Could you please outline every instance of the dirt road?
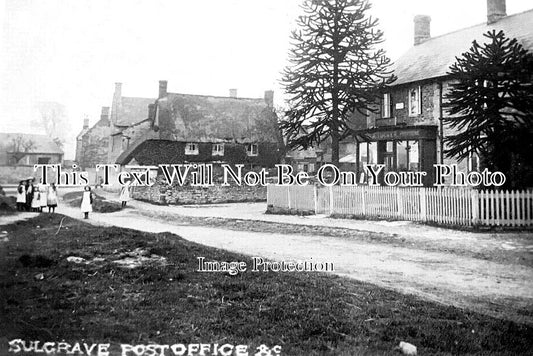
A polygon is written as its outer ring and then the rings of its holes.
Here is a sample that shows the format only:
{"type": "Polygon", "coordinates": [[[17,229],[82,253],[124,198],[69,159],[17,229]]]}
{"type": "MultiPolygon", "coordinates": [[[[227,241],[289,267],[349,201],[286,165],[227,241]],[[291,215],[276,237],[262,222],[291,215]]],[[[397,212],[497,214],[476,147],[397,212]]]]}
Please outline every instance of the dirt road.
{"type": "MultiPolygon", "coordinates": [[[[134,201],[127,209],[114,213],[103,214],[93,213],[88,222],[101,225],[111,225],[151,232],[171,232],[191,241],[254,256],[259,256],[274,260],[308,260],[333,263],[337,274],[457,307],[466,308],[487,314],[517,321],[533,324],[533,267],[527,264],[513,263],[511,258],[504,259],[504,263],[489,258],[482,254],[476,257],[484,249],[500,249],[503,254],[509,249],[504,246],[511,244],[524,255],[531,255],[529,235],[520,234],[498,239],[498,236],[468,233],[407,224],[381,224],[347,220],[275,216],[262,214],[261,219],[267,221],[295,224],[315,230],[317,226],[334,225],[353,230],[349,238],[321,235],[319,230],[315,233],[287,233],[280,224],[268,232],[247,231],[246,225],[239,231],[229,225],[213,227],[199,226],[198,221],[203,221],[208,224],[209,216],[228,219],[235,217],[235,211],[243,210],[244,206],[200,207],[161,207],[134,201]],[[372,241],[365,237],[369,234],[376,234],[376,229],[378,234],[389,238],[407,240],[400,245],[392,243],[387,239],[372,241]],[[470,254],[456,253],[445,248],[446,243],[475,251],[470,254]],[[178,218],[184,215],[201,217],[204,220],[195,220],[195,225],[178,218]],[[428,244],[442,246],[438,248],[427,248],[428,244]]],[[[250,229],[259,223],[252,218],[258,214],[259,204],[244,207],[250,213],[244,218],[250,229]]],[[[79,209],[62,205],[58,211],[75,218],[82,218],[79,209]]]]}

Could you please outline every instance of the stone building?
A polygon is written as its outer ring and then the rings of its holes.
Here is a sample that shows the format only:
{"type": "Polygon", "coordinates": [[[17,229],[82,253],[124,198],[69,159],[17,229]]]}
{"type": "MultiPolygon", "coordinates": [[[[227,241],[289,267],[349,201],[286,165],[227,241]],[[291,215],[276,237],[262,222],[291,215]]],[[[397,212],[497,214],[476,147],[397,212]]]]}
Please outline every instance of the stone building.
{"type": "Polygon", "coordinates": [[[108,152],[109,138],[111,133],[111,129],[109,117],[109,107],[102,107],[100,118],[92,127],[89,127],[89,118],[84,119],[84,125],[82,130],[76,139],[76,150],[75,161],[82,170],[90,167],[94,168],[96,164],[106,163],[108,159],[108,152]]]}
{"type": "Polygon", "coordinates": [[[487,40],[483,35],[490,30],[503,30],[507,38],[515,38],[528,50],[533,50],[533,10],[507,16],[505,0],[487,0],[487,22],[436,37],[431,37],[430,23],[432,18],[422,15],[416,16],[414,20],[414,46],[396,61],[393,68],[397,79],[382,96],[381,109],[378,113],[370,113],[365,117],[356,118],[352,124],[353,134],[357,143],[356,162],[359,171],[365,163],[376,163],[385,164],[386,170],[401,171],[405,170],[424,171],[428,173],[426,184],[433,182],[433,163],[457,163],[462,171],[476,170],[479,160],[474,154],[467,161],[457,162],[444,156],[443,138],[451,133],[448,127],[443,126],[442,119],[447,113],[443,106],[444,97],[450,88],[451,80],[447,74],[451,65],[455,63],[457,57],[468,51],[474,40],[483,43],[487,40]]]}
{"type": "MultiPolygon", "coordinates": [[[[235,89],[231,89],[229,97],[183,94],[167,92],[167,81],[160,81],[158,98],[149,103],[143,120],[138,121],[120,132],[123,142],[126,137],[128,142],[114,161],[122,165],[132,164],[149,165],[185,163],[217,163],[244,164],[249,168],[270,167],[279,162],[282,151],[282,141],[273,107],[273,91],[266,91],[264,98],[239,98],[235,89]]],[[[113,148],[121,142],[113,138],[113,148]]]]}
{"type": "Polygon", "coordinates": [[[55,141],[46,135],[15,133],[0,133],[0,166],[30,166],[33,168],[33,164],[62,164],[64,153],[55,141]]]}

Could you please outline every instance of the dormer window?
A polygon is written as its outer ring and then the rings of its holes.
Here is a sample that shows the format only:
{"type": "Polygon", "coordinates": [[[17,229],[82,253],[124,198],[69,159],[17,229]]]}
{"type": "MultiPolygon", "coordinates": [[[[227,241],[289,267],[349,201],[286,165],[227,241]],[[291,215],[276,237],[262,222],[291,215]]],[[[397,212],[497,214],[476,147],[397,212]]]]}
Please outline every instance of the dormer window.
{"type": "Polygon", "coordinates": [[[409,104],[409,116],[417,116],[421,114],[421,87],[419,86],[417,87],[409,90],[409,96],[408,100],[409,104]]]}
{"type": "Polygon", "coordinates": [[[213,144],[212,149],[212,156],[223,156],[224,154],[224,144],[213,144]]]}
{"type": "Polygon", "coordinates": [[[247,147],[247,155],[250,156],[257,156],[258,154],[258,145],[256,144],[248,144],[247,147]]]}
{"type": "Polygon", "coordinates": [[[188,155],[198,155],[199,153],[198,144],[196,143],[187,143],[185,147],[185,154],[188,155]]]}

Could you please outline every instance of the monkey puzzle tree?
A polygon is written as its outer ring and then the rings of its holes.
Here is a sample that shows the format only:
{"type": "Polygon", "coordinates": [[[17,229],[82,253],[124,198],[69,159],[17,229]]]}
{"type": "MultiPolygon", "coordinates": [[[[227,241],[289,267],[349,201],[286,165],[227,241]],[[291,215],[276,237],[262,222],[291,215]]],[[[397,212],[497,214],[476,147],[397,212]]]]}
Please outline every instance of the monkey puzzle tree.
{"type": "Polygon", "coordinates": [[[507,177],[507,187],[514,188],[531,187],[533,183],[533,165],[531,157],[533,150],[533,55],[527,51],[516,40],[507,38],[502,31],[490,31],[484,35],[489,41],[481,45],[475,40],[469,51],[458,57],[456,63],[450,67],[449,73],[454,81],[451,91],[445,96],[449,115],[442,120],[456,133],[445,138],[447,156],[465,160],[471,153],[479,154],[484,167],[503,172],[507,177]]]}
{"type": "Polygon", "coordinates": [[[314,143],[318,144],[331,136],[332,162],[339,165],[339,142],[346,133],[346,120],[355,110],[365,115],[367,110],[375,110],[374,106],[379,100],[379,89],[395,80],[390,71],[390,59],[386,57],[384,50],[376,47],[383,41],[383,33],[377,29],[378,21],[366,15],[371,6],[367,0],[305,0],[302,6],[304,13],[297,22],[299,28],[292,33],[293,44],[289,56],[290,64],[285,68],[282,83],[288,96],[289,109],[281,126],[290,148],[306,148],[314,143]]]}

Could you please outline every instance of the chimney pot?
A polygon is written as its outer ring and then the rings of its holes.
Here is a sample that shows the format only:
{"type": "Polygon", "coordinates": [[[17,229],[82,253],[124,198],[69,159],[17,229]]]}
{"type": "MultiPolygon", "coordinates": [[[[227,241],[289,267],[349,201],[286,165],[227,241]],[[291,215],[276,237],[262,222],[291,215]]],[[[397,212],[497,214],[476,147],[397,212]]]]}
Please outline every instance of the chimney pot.
{"type": "Polygon", "coordinates": [[[417,15],[414,19],[414,46],[418,45],[430,39],[431,37],[430,29],[431,17],[426,15],[417,15]]]}
{"type": "Polygon", "coordinates": [[[506,0],[487,0],[487,23],[490,24],[494,23],[498,21],[502,18],[507,16],[506,11],[506,0]]]}
{"type": "Polygon", "coordinates": [[[237,98],[237,89],[229,89],[229,97],[233,98],[237,98]]]}
{"type": "Polygon", "coordinates": [[[264,94],[264,98],[265,102],[269,107],[273,107],[273,105],[274,91],[270,90],[266,90],[264,94]]]}
{"type": "Polygon", "coordinates": [[[167,81],[165,80],[160,80],[159,83],[159,94],[158,98],[160,99],[166,97],[167,95],[167,81]]]}
{"type": "Polygon", "coordinates": [[[116,82],[115,85],[115,95],[121,96],[121,92],[122,84],[121,82],[116,82]]]}

